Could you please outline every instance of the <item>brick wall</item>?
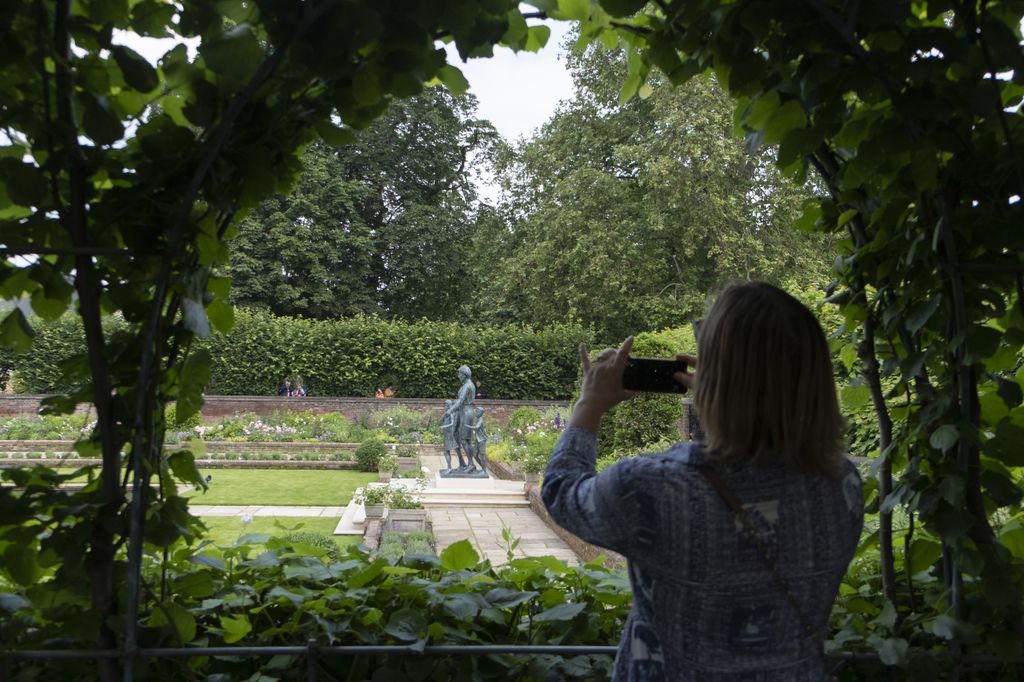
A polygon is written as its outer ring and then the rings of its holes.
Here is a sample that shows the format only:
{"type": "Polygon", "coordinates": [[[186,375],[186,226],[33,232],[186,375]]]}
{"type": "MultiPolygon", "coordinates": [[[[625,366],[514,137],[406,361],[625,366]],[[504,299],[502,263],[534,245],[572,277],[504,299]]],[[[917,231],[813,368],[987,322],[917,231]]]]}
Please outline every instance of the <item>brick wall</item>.
{"type": "MultiPolygon", "coordinates": [[[[419,411],[432,411],[438,419],[443,415],[444,399],[424,399],[398,398],[379,400],[371,398],[327,397],[286,398],[259,396],[206,396],[202,412],[205,418],[213,418],[244,413],[254,413],[261,416],[283,411],[302,411],[311,410],[316,413],[332,412],[343,413],[349,420],[370,418],[376,411],[400,405],[419,411]]],[[[515,409],[524,406],[529,406],[539,410],[555,407],[568,411],[568,401],[523,401],[482,399],[475,401],[493,421],[504,424],[515,409]]],[[[0,416],[37,415],[41,401],[46,395],[0,395],[0,416]]],[[[91,404],[81,404],[77,412],[85,412],[91,409],[91,404]]]]}

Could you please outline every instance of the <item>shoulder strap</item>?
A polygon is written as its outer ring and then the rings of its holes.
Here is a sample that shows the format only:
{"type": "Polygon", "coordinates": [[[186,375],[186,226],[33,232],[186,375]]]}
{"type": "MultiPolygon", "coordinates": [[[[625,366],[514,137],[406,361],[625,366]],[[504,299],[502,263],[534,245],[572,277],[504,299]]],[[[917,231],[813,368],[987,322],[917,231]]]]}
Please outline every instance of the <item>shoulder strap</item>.
{"type": "Polygon", "coordinates": [[[706,465],[695,467],[703,476],[727,505],[738,522],[744,534],[757,547],[759,556],[785,597],[789,605],[797,616],[804,634],[811,643],[824,664],[823,638],[816,635],[787,582],[779,572],[767,549],[756,532],[745,510],[739,500],[714,469],[706,465]]]}

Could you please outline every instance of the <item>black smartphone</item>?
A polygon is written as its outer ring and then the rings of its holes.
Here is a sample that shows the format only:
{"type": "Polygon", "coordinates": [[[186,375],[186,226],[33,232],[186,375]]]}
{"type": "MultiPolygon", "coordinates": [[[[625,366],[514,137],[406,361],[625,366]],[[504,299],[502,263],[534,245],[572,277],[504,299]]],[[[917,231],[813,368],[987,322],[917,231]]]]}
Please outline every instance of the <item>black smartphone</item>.
{"type": "Polygon", "coordinates": [[[687,389],[674,379],[673,375],[678,372],[686,372],[688,366],[685,362],[672,359],[629,357],[626,362],[623,375],[623,387],[628,390],[646,392],[673,393],[685,393],[687,389]]]}

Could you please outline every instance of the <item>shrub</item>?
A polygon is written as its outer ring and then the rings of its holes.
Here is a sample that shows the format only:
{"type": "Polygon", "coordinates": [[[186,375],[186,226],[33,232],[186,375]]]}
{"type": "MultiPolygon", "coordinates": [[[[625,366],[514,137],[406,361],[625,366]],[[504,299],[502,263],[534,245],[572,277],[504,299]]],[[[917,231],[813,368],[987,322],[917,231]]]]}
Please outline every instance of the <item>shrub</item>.
{"type": "Polygon", "coordinates": [[[384,442],[377,438],[369,438],[361,443],[354,453],[354,459],[358,464],[361,470],[369,472],[377,471],[380,459],[387,454],[387,447],[384,442]]]}
{"type": "Polygon", "coordinates": [[[389,487],[385,485],[378,485],[374,486],[367,486],[356,491],[354,499],[357,504],[369,505],[386,504],[389,496],[389,487]]]}
{"type": "MultiPolygon", "coordinates": [[[[665,441],[678,441],[680,437],[678,424],[683,412],[682,397],[677,394],[640,393],[630,400],[618,405],[608,412],[604,418],[599,438],[598,447],[600,455],[607,455],[614,451],[636,453],[653,444],[665,441]]],[[[671,345],[658,334],[637,334],[632,355],[667,358],[689,349],[671,345]]]]}
{"type": "Polygon", "coordinates": [[[393,472],[397,466],[398,459],[393,453],[387,453],[380,457],[377,463],[377,469],[381,472],[393,472]]]}
{"type": "Polygon", "coordinates": [[[396,560],[412,553],[423,553],[434,554],[433,539],[432,533],[421,531],[416,531],[404,533],[389,531],[382,535],[379,553],[396,560]]]}
{"type": "Polygon", "coordinates": [[[524,442],[527,429],[530,425],[540,421],[541,417],[540,413],[534,408],[527,406],[523,406],[518,408],[511,413],[506,424],[506,431],[512,438],[524,442]]]}
{"type": "Polygon", "coordinates": [[[324,534],[310,531],[293,531],[284,535],[284,540],[294,544],[304,544],[326,550],[328,559],[333,562],[340,561],[342,555],[338,546],[334,539],[324,534]]]}
{"type": "Polygon", "coordinates": [[[422,503],[404,487],[389,487],[386,502],[389,509],[403,510],[422,509],[422,503]]]}
{"type": "Polygon", "coordinates": [[[377,411],[372,418],[374,426],[387,432],[389,436],[398,437],[410,433],[417,433],[427,430],[433,421],[433,414],[429,411],[422,411],[399,405],[377,411]]]}

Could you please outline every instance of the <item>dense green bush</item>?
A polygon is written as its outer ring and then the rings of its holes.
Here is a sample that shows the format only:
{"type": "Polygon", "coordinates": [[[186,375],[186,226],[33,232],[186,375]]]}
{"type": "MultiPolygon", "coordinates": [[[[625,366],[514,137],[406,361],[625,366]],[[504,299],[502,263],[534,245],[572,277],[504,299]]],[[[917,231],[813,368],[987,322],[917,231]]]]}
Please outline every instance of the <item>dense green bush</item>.
{"type": "Polygon", "coordinates": [[[398,560],[407,555],[421,553],[434,554],[433,537],[430,532],[414,531],[405,533],[393,532],[385,532],[382,536],[378,552],[383,555],[393,560],[398,560]]]}
{"type": "Polygon", "coordinates": [[[377,471],[380,459],[387,453],[387,447],[383,441],[377,438],[369,438],[361,443],[354,453],[354,459],[359,465],[361,470],[369,472],[377,471]]]}
{"type": "Polygon", "coordinates": [[[334,539],[324,534],[311,531],[303,531],[299,530],[286,533],[282,538],[287,542],[296,545],[305,545],[314,547],[327,551],[326,557],[331,561],[340,561],[342,557],[341,552],[337,543],[334,539]]]}
{"type": "Polygon", "coordinates": [[[541,419],[540,413],[534,408],[527,406],[523,406],[518,408],[512,412],[507,421],[505,428],[505,432],[512,438],[520,442],[524,442],[528,427],[541,419]]]}
{"type": "MultiPolygon", "coordinates": [[[[214,358],[207,394],[234,395],[275,395],[284,376],[302,377],[310,395],[372,396],[377,387],[393,386],[400,397],[438,397],[452,395],[458,388],[457,368],[466,363],[487,386],[490,397],[502,399],[563,399],[569,397],[578,369],[577,345],[591,337],[582,327],[565,325],[537,330],[515,326],[481,328],[424,320],[412,323],[361,317],[324,321],[277,317],[265,312],[240,309],[235,312],[236,325],[228,335],[215,335],[202,342],[214,358]]],[[[20,354],[0,349],[0,370],[15,370],[25,393],[48,393],[66,390],[88,373],[84,364],[67,365],[63,360],[84,352],[84,338],[79,318],[69,314],[51,323],[32,318],[31,322],[36,334],[31,353],[20,354]]],[[[125,326],[119,317],[105,318],[106,333],[113,334],[125,326]]]]}
{"type": "MultiPolygon", "coordinates": [[[[631,455],[655,443],[667,441],[678,441],[680,437],[678,423],[683,410],[681,397],[677,394],[640,393],[630,400],[620,404],[608,412],[603,421],[598,443],[599,453],[603,456],[616,452],[631,455]]],[[[680,339],[692,338],[692,333],[687,337],[684,333],[672,332],[638,334],[635,339],[632,356],[670,358],[681,352],[692,351],[692,348],[676,346],[680,339]]]]}

